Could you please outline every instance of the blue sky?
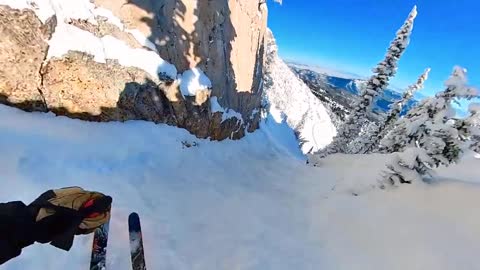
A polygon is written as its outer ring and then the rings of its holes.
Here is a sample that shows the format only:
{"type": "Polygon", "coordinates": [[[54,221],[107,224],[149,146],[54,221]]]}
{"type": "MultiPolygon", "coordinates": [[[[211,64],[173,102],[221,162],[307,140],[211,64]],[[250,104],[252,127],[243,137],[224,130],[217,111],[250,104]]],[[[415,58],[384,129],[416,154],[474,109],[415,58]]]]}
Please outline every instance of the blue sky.
{"type": "Polygon", "coordinates": [[[480,0],[474,0],[341,0],[329,1],[307,0],[284,0],[282,6],[270,4],[269,26],[273,31],[278,43],[281,57],[287,59],[366,76],[371,75],[371,70],[383,57],[398,28],[402,25],[412,7],[416,4],[419,12],[415,24],[410,45],[400,61],[398,74],[392,82],[393,86],[404,88],[413,83],[426,67],[432,67],[430,79],[427,83],[423,94],[429,95],[443,89],[443,81],[447,79],[454,65],[460,65],[468,69],[470,84],[480,88],[480,18],[478,14],[480,7],[480,0]]]}

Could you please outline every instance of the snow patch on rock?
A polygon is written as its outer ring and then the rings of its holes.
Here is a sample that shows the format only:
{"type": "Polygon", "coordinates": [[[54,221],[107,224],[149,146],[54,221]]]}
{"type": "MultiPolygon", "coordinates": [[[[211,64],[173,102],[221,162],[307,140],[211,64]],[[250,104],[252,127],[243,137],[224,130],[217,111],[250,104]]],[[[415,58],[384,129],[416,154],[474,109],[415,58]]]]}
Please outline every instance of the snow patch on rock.
{"type": "Polygon", "coordinates": [[[20,10],[25,9],[29,9],[34,10],[34,11],[39,19],[45,24],[46,20],[54,14],[53,10],[49,9],[51,10],[40,9],[35,3],[39,1],[16,0],[0,0],[0,5],[5,5],[10,7],[14,9],[18,9],[20,10]]]}
{"type": "Polygon", "coordinates": [[[210,98],[211,110],[213,113],[218,112],[223,112],[225,111],[223,107],[219,104],[218,99],[217,97],[213,96],[210,98]]]}
{"type": "Polygon", "coordinates": [[[156,79],[160,73],[164,73],[170,77],[175,79],[177,72],[175,66],[165,61],[155,52],[143,49],[137,49],[129,47],[126,43],[111,36],[107,36],[99,38],[87,31],[82,30],[74,26],[67,24],[59,24],[49,43],[50,47],[48,52],[47,59],[54,57],[61,57],[71,51],[78,51],[87,53],[94,56],[94,60],[101,63],[106,63],[106,59],[118,60],[119,64],[128,67],[136,67],[146,71],[156,79]]]}
{"type": "Polygon", "coordinates": [[[104,63],[106,62],[104,49],[101,40],[89,32],[80,29],[72,25],[66,24],[59,24],[51,38],[48,42],[50,47],[49,48],[47,56],[47,60],[56,57],[61,57],[71,51],[75,51],[84,52],[88,54],[93,55],[96,62],[104,63]]]}
{"type": "Polygon", "coordinates": [[[193,68],[184,72],[180,78],[179,76],[180,83],[180,87],[181,93],[185,96],[195,96],[198,90],[212,89],[212,84],[210,80],[203,71],[198,68],[193,68]]]}
{"type": "Polygon", "coordinates": [[[108,23],[110,23],[116,26],[122,30],[124,29],[124,26],[120,18],[116,17],[110,10],[100,7],[96,7],[93,11],[94,15],[96,16],[100,16],[106,18],[108,23]]]}
{"type": "Polygon", "coordinates": [[[138,30],[126,30],[121,20],[110,11],[101,7],[97,7],[88,0],[67,1],[63,0],[0,0],[0,4],[7,5],[16,9],[23,9],[25,8],[34,10],[40,20],[44,22],[49,18],[56,14],[58,23],[52,38],[48,42],[50,46],[47,57],[48,60],[54,57],[61,57],[65,55],[70,51],[78,51],[93,55],[95,61],[105,63],[107,59],[118,60],[119,64],[130,67],[136,67],[144,70],[157,79],[159,73],[163,73],[173,79],[178,75],[175,66],[162,59],[156,52],[155,45],[151,42],[138,30]],[[132,34],[137,41],[154,52],[148,50],[131,48],[125,43],[111,36],[106,36],[100,39],[88,31],[87,32],[67,23],[74,19],[80,19],[96,25],[97,23],[95,16],[107,17],[107,21],[118,27],[122,30],[132,34]]]}
{"type": "Polygon", "coordinates": [[[135,49],[131,48],[125,43],[111,36],[106,36],[101,39],[104,46],[105,52],[105,57],[108,59],[118,59],[120,64],[124,66],[136,67],[145,70],[153,76],[158,78],[158,74],[165,74],[171,78],[175,78],[177,74],[177,70],[175,66],[162,59],[156,52],[143,49],[135,49]]]}
{"type": "Polygon", "coordinates": [[[155,44],[148,39],[142,32],[137,29],[124,29],[124,31],[129,33],[142,45],[156,52],[158,52],[158,51],[155,44]]]}
{"type": "Polygon", "coordinates": [[[56,14],[58,23],[65,23],[72,19],[80,19],[85,20],[96,25],[96,20],[95,20],[93,11],[95,9],[95,5],[87,0],[78,0],[74,1],[70,0],[66,1],[67,0],[0,0],[0,4],[9,6],[16,9],[29,9],[33,10],[41,21],[45,23],[48,19],[56,14]]]}
{"type": "Polygon", "coordinates": [[[229,119],[235,118],[239,120],[243,125],[243,118],[241,114],[232,109],[226,109],[221,106],[218,102],[218,98],[214,96],[210,98],[211,109],[212,113],[221,112],[222,114],[222,122],[223,122],[229,119]]]}

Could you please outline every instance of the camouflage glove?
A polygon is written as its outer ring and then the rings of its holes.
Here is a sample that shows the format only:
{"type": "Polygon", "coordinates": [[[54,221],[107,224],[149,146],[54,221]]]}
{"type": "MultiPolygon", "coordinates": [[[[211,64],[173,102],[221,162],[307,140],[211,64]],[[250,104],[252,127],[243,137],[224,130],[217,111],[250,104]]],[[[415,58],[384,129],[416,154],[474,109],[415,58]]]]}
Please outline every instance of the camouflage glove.
{"type": "Polygon", "coordinates": [[[35,218],[35,241],[42,243],[49,243],[58,248],[65,250],[69,250],[73,243],[74,236],[81,234],[88,234],[92,232],[97,228],[109,221],[112,198],[101,193],[86,191],[78,187],[70,187],[56,190],[50,190],[44,193],[28,206],[29,209],[35,218]]]}

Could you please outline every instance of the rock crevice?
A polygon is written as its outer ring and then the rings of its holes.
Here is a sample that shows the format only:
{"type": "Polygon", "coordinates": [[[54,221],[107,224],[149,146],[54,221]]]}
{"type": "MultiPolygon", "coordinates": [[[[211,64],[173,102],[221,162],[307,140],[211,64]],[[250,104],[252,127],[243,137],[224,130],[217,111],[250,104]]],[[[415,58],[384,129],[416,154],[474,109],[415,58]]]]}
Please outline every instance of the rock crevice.
{"type": "MultiPolygon", "coordinates": [[[[47,47],[43,55],[43,59],[41,63],[39,70],[38,68],[38,72],[40,79],[40,83],[38,87],[37,86],[37,90],[43,103],[43,107],[44,107],[42,111],[48,111],[48,105],[43,92],[44,79],[44,75],[42,74],[42,70],[47,60],[48,51],[49,47],[47,43],[47,47]]],[[[57,24],[57,17],[53,16],[48,19],[44,25],[42,25],[42,32],[44,36],[48,39],[50,39],[55,30],[55,28],[57,24]]]]}

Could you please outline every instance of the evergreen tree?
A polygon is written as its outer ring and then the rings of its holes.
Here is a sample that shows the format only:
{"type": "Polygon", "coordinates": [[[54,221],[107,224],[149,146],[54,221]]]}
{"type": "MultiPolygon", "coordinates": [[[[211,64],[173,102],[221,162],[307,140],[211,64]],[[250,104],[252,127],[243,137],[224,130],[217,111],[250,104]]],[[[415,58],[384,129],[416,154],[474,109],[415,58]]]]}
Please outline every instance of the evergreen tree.
{"type": "Polygon", "coordinates": [[[480,103],[472,103],[469,107],[469,111],[470,115],[467,118],[455,121],[455,128],[458,130],[460,139],[461,140],[466,143],[465,148],[469,148],[477,152],[480,150],[479,146],[480,128],[480,103]]]}
{"type": "Polygon", "coordinates": [[[385,120],[380,120],[377,122],[367,120],[363,127],[362,128],[358,137],[354,141],[350,143],[349,148],[350,152],[356,154],[360,153],[364,153],[364,149],[368,146],[372,145],[372,134],[376,133],[380,128],[379,125],[381,125],[384,121],[385,120]]]}
{"type": "Polygon", "coordinates": [[[388,170],[385,175],[386,180],[391,184],[404,183],[410,183],[421,180],[427,175],[432,175],[433,169],[442,166],[448,166],[458,162],[465,151],[471,144],[472,127],[469,123],[469,118],[456,122],[462,124],[458,125],[452,120],[442,124],[434,124],[427,126],[427,132],[429,136],[418,142],[417,147],[410,146],[406,148],[404,152],[396,153],[387,165],[388,170]]]}
{"type": "Polygon", "coordinates": [[[379,63],[373,70],[374,74],[367,82],[365,87],[362,91],[360,99],[355,105],[352,112],[347,120],[339,129],[336,136],[331,144],[316,154],[319,159],[333,153],[349,153],[348,145],[358,136],[361,129],[367,119],[367,115],[371,108],[375,98],[381,94],[388,87],[390,79],[396,74],[398,62],[408,45],[410,40],[410,36],[413,28],[414,21],[417,15],[417,10],[415,5],[404,24],[399,30],[395,38],[391,43],[384,60],[379,63]]]}
{"type": "MultiPolygon", "coordinates": [[[[386,182],[385,184],[394,186],[398,184],[410,184],[413,182],[417,182],[422,181],[424,176],[433,174],[434,160],[428,155],[427,155],[425,150],[420,148],[411,147],[406,149],[404,152],[395,154],[387,165],[387,170],[385,171],[383,176],[386,182]]],[[[385,188],[385,185],[381,186],[385,188]]]]}
{"type": "Polygon", "coordinates": [[[443,124],[455,115],[455,111],[452,106],[452,102],[458,99],[470,99],[476,96],[476,92],[474,88],[467,86],[466,72],[463,68],[455,67],[451,77],[445,82],[446,90],[437,94],[435,97],[431,97],[424,100],[408,112],[406,116],[398,120],[394,128],[381,142],[381,152],[388,153],[399,152],[403,151],[408,147],[415,147],[430,136],[431,127],[438,124],[443,124]]]}
{"type": "Polygon", "coordinates": [[[471,150],[475,151],[475,152],[480,154],[480,135],[478,136],[473,136],[472,140],[473,142],[470,148],[471,150]]]}
{"type": "Polygon", "coordinates": [[[396,102],[392,105],[390,110],[386,118],[382,123],[378,125],[373,129],[371,133],[367,134],[367,138],[363,139],[364,144],[354,153],[362,153],[360,154],[370,153],[379,147],[380,141],[386,136],[388,132],[392,130],[397,120],[399,119],[404,107],[410,100],[413,96],[415,92],[423,88],[425,82],[428,78],[428,76],[431,68],[427,68],[424,72],[418,79],[416,83],[408,87],[401,99],[396,102]]]}
{"type": "Polygon", "coordinates": [[[393,149],[404,151],[396,154],[387,166],[388,170],[385,176],[386,180],[391,183],[409,183],[421,179],[434,168],[441,166],[448,166],[459,161],[466,148],[470,147],[472,136],[479,134],[478,126],[480,113],[477,106],[471,106],[471,113],[469,117],[459,120],[454,118],[455,113],[451,104],[461,98],[470,99],[476,96],[476,89],[466,86],[466,70],[456,66],[452,75],[446,83],[447,89],[434,97],[427,99],[411,111],[407,115],[390,135],[395,140],[393,145],[388,145],[393,149]]]}

